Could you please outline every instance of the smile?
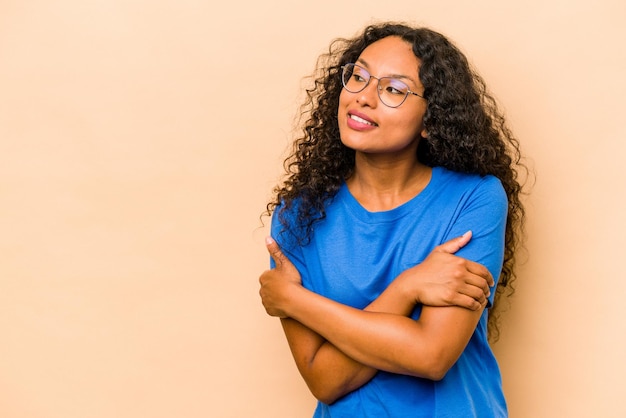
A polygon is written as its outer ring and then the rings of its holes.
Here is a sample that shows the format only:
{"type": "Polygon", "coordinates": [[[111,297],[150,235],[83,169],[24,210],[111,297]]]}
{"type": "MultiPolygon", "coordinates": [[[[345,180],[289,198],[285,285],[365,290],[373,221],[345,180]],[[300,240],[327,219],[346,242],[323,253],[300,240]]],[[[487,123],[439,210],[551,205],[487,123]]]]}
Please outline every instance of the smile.
{"type": "Polygon", "coordinates": [[[374,123],[364,119],[358,116],[351,114],[349,114],[348,117],[353,120],[360,123],[366,124],[372,126],[376,126],[378,125],[374,123]]]}

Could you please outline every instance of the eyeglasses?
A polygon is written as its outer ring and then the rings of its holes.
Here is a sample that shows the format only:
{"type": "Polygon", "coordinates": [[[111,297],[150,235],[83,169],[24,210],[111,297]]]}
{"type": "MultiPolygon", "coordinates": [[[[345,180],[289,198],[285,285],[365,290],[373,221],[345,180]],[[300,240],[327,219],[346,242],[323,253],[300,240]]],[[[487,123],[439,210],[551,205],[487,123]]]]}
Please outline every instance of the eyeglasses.
{"type": "Polygon", "coordinates": [[[378,80],[377,91],[379,97],[382,103],[389,107],[396,108],[403,104],[409,94],[423,98],[423,96],[411,91],[406,83],[396,78],[390,77],[377,77],[373,76],[364,68],[354,63],[350,63],[342,66],[342,82],[344,87],[348,92],[357,93],[363,90],[368,86],[371,79],[374,78],[378,80]]]}

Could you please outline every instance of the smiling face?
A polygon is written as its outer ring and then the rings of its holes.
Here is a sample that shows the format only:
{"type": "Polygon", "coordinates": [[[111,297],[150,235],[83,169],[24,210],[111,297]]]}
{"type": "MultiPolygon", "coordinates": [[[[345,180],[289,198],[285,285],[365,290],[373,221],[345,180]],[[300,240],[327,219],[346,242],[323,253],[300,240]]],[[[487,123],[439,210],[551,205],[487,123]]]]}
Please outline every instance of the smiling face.
{"type": "Polygon", "coordinates": [[[382,154],[415,153],[420,137],[426,135],[423,123],[423,117],[426,110],[426,101],[420,97],[410,94],[401,106],[395,108],[389,107],[382,103],[377,92],[379,77],[392,77],[402,80],[414,93],[423,94],[423,87],[419,80],[419,61],[412,51],[411,45],[399,37],[391,36],[377,41],[368,46],[355,62],[373,76],[365,89],[357,93],[351,93],[344,88],[340,94],[338,112],[339,129],[342,143],[355,151],[371,154],[382,154]]]}

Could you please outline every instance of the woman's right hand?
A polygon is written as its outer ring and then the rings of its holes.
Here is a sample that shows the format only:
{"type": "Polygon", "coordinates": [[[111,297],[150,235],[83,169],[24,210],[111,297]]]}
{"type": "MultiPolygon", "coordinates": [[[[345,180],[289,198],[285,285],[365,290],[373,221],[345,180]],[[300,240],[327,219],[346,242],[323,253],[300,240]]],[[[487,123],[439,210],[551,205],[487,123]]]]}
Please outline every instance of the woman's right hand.
{"type": "Polygon", "coordinates": [[[423,262],[401,273],[396,279],[401,281],[407,295],[417,303],[430,306],[457,306],[473,310],[477,310],[485,307],[490,293],[490,289],[494,284],[494,280],[488,269],[481,264],[453,255],[469,242],[473,234],[469,231],[463,235],[438,246],[431,252],[423,262]]]}

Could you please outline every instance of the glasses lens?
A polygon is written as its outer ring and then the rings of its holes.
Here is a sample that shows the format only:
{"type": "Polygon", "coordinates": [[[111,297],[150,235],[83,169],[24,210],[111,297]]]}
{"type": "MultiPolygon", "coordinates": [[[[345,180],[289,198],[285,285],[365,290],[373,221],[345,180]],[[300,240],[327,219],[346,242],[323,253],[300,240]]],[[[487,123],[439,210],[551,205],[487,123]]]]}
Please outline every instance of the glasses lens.
{"type": "Polygon", "coordinates": [[[378,92],[379,90],[379,97],[384,104],[390,107],[398,107],[404,102],[409,92],[409,86],[402,81],[394,78],[387,77],[379,78],[378,92]]]}
{"type": "Polygon", "coordinates": [[[364,69],[354,64],[346,64],[343,68],[343,74],[342,79],[344,87],[351,93],[355,93],[359,92],[365,88],[370,80],[370,76],[368,72],[364,69]]]}

